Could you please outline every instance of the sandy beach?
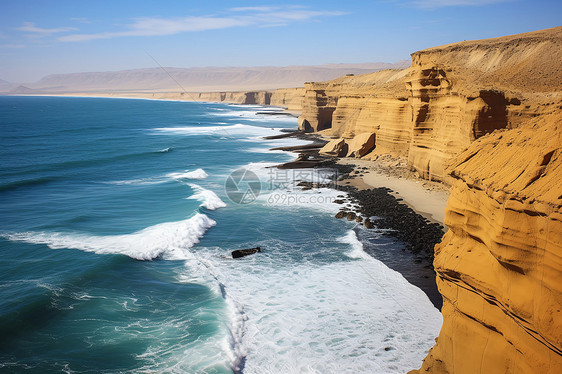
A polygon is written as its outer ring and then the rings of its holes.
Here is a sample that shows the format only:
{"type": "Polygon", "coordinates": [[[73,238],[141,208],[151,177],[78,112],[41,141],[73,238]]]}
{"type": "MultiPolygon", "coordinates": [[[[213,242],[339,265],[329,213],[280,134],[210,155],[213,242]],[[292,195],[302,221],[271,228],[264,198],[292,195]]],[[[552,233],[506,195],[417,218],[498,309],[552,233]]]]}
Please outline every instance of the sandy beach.
{"type": "Polygon", "coordinates": [[[436,182],[431,182],[417,178],[408,171],[396,165],[391,174],[385,166],[389,163],[384,161],[373,161],[358,159],[346,158],[342,158],[337,162],[343,165],[355,165],[356,170],[360,169],[362,170],[351,178],[341,181],[362,190],[372,188],[386,187],[391,189],[393,195],[397,198],[401,198],[403,202],[419,214],[433,222],[444,224],[445,209],[449,195],[447,187],[443,184],[436,182]]]}

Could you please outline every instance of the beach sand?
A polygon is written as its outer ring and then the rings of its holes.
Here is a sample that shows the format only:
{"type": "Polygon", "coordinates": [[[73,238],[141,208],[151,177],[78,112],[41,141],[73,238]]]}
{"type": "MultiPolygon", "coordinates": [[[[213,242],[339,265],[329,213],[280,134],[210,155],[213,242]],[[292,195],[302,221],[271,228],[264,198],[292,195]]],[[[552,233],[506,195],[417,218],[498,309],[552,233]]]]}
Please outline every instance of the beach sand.
{"type": "Polygon", "coordinates": [[[415,174],[411,172],[401,165],[401,162],[395,159],[378,160],[374,161],[350,158],[340,158],[338,163],[344,165],[355,165],[355,170],[361,169],[358,173],[347,179],[342,180],[340,183],[354,186],[360,190],[372,188],[386,187],[391,189],[395,197],[403,199],[403,202],[419,214],[433,222],[443,224],[445,213],[445,209],[449,195],[447,187],[441,183],[433,182],[416,178],[415,174]],[[389,162],[394,163],[392,173],[387,170],[389,162]]]}

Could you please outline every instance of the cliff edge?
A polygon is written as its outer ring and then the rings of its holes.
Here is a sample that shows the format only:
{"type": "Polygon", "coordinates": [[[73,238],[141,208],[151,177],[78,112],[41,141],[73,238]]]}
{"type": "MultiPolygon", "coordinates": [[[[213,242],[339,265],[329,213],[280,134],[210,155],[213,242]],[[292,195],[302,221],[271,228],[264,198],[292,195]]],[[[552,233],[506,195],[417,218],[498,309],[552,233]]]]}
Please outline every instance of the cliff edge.
{"type": "Polygon", "coordinates": [[[383,153],[407,159],[408,165],[427,179],[445,180],[451,187],[444,223],[450,228],[436,248],[434,264],[439,290],[443,297],[443,326],[434,346],[419,369],[410,373],[486,374],[491,373],[562,373],[562,27],[523,34],[479,41],[469,41],[413,52],[411,68],[401,70],[389,70],[361,76],[348,76],[327,82],[307,83],[299,125],[305,131],[317,131],[333,138],[321,151],[341,156],[375,159],[383,153]]]}
{"type": "Polygon", "coordinates": [[[436,246],[434,266],[439,290],[443,297],[443,310],[444,322],[436,344],[425,360],[421,369],[410,373],[562,373],[562,120],[562,111],[539,119],[517,129],[496,132],[480,139],[454,159],[448,171],[454,180],[446,211],[445,223],[449,228],[441,243],[436,246]]]}
{"type": "Polygon", "coordinates": [[[376,138],[376,148],[361,158],[372,159],[381,154],[389,154],[407,159],[410,166],[426,179],[441,180],[447,178],[445,169],[449,161],[480,137],[499,129],[515,128],[538,116],[546,115],[557,110],[556,104],[562,97],[562,27],[494,39],[462,42],[412,53],[412,66],[403,70],[388,70],[360,76],[348,76],[325,82],[306,82],[302,113],[299,121],[300,129],[310,132],[317,131],[334,138],[353,139],[357,134],[372,133],[376,138]]]}

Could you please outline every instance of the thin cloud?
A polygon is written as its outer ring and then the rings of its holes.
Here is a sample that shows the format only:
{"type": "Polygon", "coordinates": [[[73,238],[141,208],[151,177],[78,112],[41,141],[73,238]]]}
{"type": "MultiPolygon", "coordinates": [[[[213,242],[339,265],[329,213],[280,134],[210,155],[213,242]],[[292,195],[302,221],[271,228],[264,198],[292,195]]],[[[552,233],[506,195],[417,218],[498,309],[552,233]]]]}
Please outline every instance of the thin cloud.
{"type": "Polygon", "coordinates": [[[88,18],[84,17],[74,17],[69,19],[71,20],[71,21],[84,24],[90,24],[92,23],[88,18]]]}
{"type": "Polygon", "coordinates": [[[27,46],[23,44],[0,44],[0,49],[15,49],[24,48],[27,46]]]}
{"type": "Polygon", "coordinates": [[[512,0],[415,0],[409,2],[409,4],[419,8],[432,9],[445,7],[460,6],[483,6],[498,3],[514,1],[512,0]]]}
{"type": "Polygon", "coordinates": [[[156,36],[171,35],[186,32],[192,32],[226,28],[247,25],[245,21],[230,18],[196,17],[188,17],[176,19],[146,18],[138,19],[133,23],[129,25],[127,30],[115,32],[106,32],[94,34],[75,34],[63,36],[58,38],[59,41],[68,42],[79,42],[100,39],[108,39],[120,37],[135,36],[156,36]]]}
{"type": "Polygon", "coordinates": [[[188,32],[192,32],[250,26],[265,27],[284,26],[294,22],[305,21],[323,17],[344,15],[348,13],[336,11],[316,11],[293,7],[284,8],[278,7],[246,7],[229,9],[236,13],[228,16],[194,16],[179,18],[140,18],[135,20],[120,31],[89,34],[72,34],[59,37],[58,40],[64,42],[76,42],[123,37],[140,36],[156,36],[171,35],[188,32]]]}
{"type": "Polygon", "coordinates": [[[254,11],[259,12],[265,12],[274,11],[280,9],[280,7],[272,6],[259,6],[257,7],[240,7],[230,8],[231,11],[238,12],[250,12],[254,11]]]}
{"type": "Polygon", "coordinates": [[[35,36],[46,36],[54,34],[72,31],[76,31],[78,29],[71,27],[45,28],[37,27],[33,22],[24,22],[22,26],[16,29],[31,34],[35,36]]]}

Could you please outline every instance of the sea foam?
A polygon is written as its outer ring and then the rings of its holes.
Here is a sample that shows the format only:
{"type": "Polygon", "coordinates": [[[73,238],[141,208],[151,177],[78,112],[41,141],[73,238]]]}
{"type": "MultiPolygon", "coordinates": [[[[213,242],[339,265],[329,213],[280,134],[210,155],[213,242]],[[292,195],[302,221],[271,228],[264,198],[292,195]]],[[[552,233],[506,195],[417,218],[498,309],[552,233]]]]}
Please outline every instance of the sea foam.
{"type": "Polygon", "coordinates": [[[243,124],[233,124],[235,125],[221,126],[200,126],[178,127],[155,128],[151,130],[153,134],[160,135],[182,135],[186,136],[201,135],[210,135],[225,136],[229,138],[234,136],[247,135],[262,136],[275,135],[279,134],[279,129],[262,127],[243,124]]]}
{"type": "Polygon", "coordinates": [[[345,254],[350,258],[371,260],[374,258],[367,254],[363,248],[363,244],[359,240],[355,231],[353,230],[349,230],[346,235],[338,239],[339,242],[347,244],[351,247],[350,251],[345,254]]]}
{"type": "Polygon", "coordinates": [[[1,236],[10,240],[38,244],[44,244],[53,249],[61,249],[66,248],[75,249],[102,254],[123,254],[138,260],[150,260],[160,257],[164,259],[175,260],[190,258],[189,248],[196,244],[209,228],[215,226],[216,222],[205,215],[197,213],[192,217],[183,221],[161,223],[131,234],[100,236],[79,233],[43,232],[26,232],[1,234],[1,236]]]}
{"type": "Polygon", "coordinates": [[[291,261],[282,241],[268,240],[263,243],[267,251],[239,262],[223,258],[221,249],[199,248],[196,255],[204,257],[205,266],[194,260],[186,261],[186,278],[207,271],[217,280],[231,310],[230,333],[231,364],[234,369],[244,360],[244,373],[283,372],[289,373],[298,372],[316,373],[337,372],[400,373],[417,367],[432,345],[441,325],[442,317],[421,290],[407,282],[402,276],[376,259],[357,253],[363,249],[351,229],[340,239],[324,239],[321,245],[334,251],[339,247],[348,259],[327,264],[291,261]]]}
{"type": "Polygon", "coordinates": [[[215,210],[222,207],[226,207],[226,203],[217,196],[215,192],[206,189],[196,184],[191,184],[190,182],[189,186],[195,191],[195,194],[186,199],[193,199],[198,200],[202,202],[201,206],[206,208],[210,210],[215,210]]]}
{"type": "Polygon", "coordinates": [[[165,176],[171,178],[176,179],[205,179],[209,176],[208,175],[203,169],[200,168],[193,171],[187,171],[179,173],[170,173],[165,176]]]}
{"type": "Polygon", "coordinates": [[[256,200],[257,203],[271,207],[291,209],[300,208],[306,208],[329,213],[334,215],[342,206],[333,202],[346,196],[347,193],[329,188],[324,187],[305,190],[296,185],[300,182],[308,182],[322,184],[327,184],[334,180],[337,176],[331,169],[309,168],[299,169],[275,169],[276,163],[262,162],[254,162],[245,165],[242,168],[250,171],[256,175],[261,182],[262,186],[262,190],[256,200]]]}
{"type": "Polygon", "coordinates": [[[182,172],[178,172],[170,173],[164,175],[151,177],[134,179],[113,181],[107,182],[102,182],[107,184],[122,185],[151,185],[164,183],[172,181],[181,181],[185,179],[205,179],[209,176],[204,169],[199,168],[191,171],[187,170],[182,172]]]}

